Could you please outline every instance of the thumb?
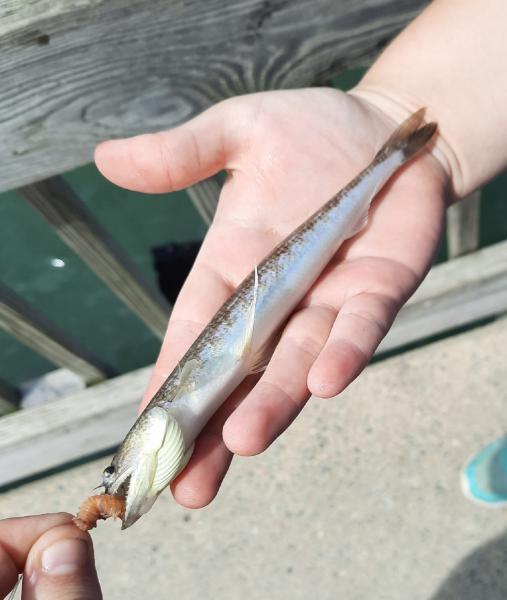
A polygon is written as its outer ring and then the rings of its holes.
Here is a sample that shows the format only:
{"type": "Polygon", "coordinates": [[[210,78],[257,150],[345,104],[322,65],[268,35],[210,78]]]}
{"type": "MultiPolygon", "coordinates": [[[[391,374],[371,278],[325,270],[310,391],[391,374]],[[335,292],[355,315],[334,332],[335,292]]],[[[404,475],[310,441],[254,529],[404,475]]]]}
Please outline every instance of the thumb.
{"type": "Polygon", "coordinates": [[[96,147],[95,161],[98,168],[103,175],[117,185],[136,191],[152,193],[164,193],[184,188],[213,175],[225,167],[233,145],[234,128],[227,126],[231,116],[229,111],[234,100],[226,100],[210,108],[193,119],[174,129],[157,133],[140,135],[130,138],[106,141],[96,147]]]}
{"type": "Polygon", "coordinates": [[[90,535],[81,531],[74,524],[68,523],[48,530],[41,536],[31,548],[26,563],[23,581],[23,600],[78,600],[101,600],[102,596],[95,568],[93,548],[90,535]]]}

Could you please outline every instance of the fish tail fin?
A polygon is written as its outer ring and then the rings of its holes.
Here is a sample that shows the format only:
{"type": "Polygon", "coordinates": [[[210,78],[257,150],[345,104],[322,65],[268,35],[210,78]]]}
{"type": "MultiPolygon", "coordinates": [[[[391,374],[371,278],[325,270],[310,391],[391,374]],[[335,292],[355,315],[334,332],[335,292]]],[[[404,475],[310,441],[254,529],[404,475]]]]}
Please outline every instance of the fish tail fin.
{"type": "Polygon", "coordinates": [[[434,135],[437,129],[437,124],[433,122],[423,125],[426,108],[421,108],[410,116],[397,128],[384,145],[380,149],[375,157],[375,161],[380,162],[396,151],[401,151],[403,154],[404,161],[408,160],[423,148],[434,135]]]}

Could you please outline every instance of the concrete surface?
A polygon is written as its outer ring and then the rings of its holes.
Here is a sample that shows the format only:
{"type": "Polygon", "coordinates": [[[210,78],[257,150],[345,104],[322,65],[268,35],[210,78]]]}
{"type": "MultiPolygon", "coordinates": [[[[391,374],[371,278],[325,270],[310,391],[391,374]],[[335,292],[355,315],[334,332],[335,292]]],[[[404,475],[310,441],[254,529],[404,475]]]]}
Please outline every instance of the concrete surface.
{"type": "MultiPolygon", "coordinates": [[[[277,600],[281,599],[414,600],[498,600],[507,598],[507,520],[505,512],[485,510],[469,503],[460,493],[458,476],[461,465],[477,447],[504,432],[507,414],[505,399],[507,320],[501,321],[371,366],[338,400],[313,400],[288,433],[261,457],[236,459],[216,501],[204,510],[190,511],[177,506],[167,493],[137,525],[123,533],[114,522],[101,523],[94,535],[98,567],[106,600],[141,598],[277,600]]],[[[108,459],[101,459],[14,489],[0,496],[0,515],[8,516],[56,510],[73,511],[96,484],[108,459]]]]}

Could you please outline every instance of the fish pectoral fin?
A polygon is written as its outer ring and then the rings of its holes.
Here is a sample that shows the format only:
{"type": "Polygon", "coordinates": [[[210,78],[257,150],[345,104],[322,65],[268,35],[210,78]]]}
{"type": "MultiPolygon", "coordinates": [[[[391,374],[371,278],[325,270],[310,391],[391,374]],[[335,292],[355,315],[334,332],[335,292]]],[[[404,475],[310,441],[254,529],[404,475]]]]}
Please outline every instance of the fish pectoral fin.
{"type": "Polygon", "coordinates": [[[194,389],[195,385],[195,380],[192,380],[191,377],[193,371],[196,367],[198,365],[198,361],[194,358],[186,361],[182,368],[178,362],[179,371],[178,380],[178,387],[174,397],[174,400],[180,396],[184,393],[194,389]]]}
{"type": "Polygon", "coordinates": [[[257,304],[259,284],[259,277],[257,265],[254,270],[254,282],[252,298],[246,321],[245,334],[240,344],[234,349],[233,353],[236,360],[246,359],[248,366],[248,374],[258,373],[264,371],[269,362],[280,337],[283,327],[275,334],[268,339],[259,349],[254,352],[252,350],[252,344],[254,335],[255,319],[257,304]]]}
{"type": "Polygon", "coordinates": [[[346,239],[352,238],[354,236],[366,227],[368,223],[368,211],[366,211],[359,219],[350,230],[347,234],[345,238],[346,239]]]}
{"type": "Polygon", "coordinates": [[[198,362],[196,358],[189,360],[185,362],[184,366],[181,368],[180,366],[179,377],[179,386],[188,384],[188,381],[193,369],[197,366],[198,362]]]}
{"type": "Polygon", "coordinates": [[[281,327],[278,331],[269,338],[256,352],[252,354],[248,372],[251,374],[259,373],[264,371],[269,363],[283,331],[284,327],[281,327]]]}

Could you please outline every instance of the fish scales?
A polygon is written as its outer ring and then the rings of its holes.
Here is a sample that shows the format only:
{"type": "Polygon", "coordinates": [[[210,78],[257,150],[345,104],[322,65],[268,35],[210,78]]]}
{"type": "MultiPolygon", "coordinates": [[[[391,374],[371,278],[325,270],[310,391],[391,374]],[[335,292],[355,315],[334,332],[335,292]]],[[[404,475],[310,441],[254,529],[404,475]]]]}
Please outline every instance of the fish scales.
{"type": "MultiPolygon", "coordinates": [[[[371,173],[376,164],[373,163],[299,226],[293,233],[278,244],[275,248],[258,266],[258,296],[269,295],[270,286],[279,286],[281,277],[288,274],[287,263],[300,260],[299,253],[307,251],[310,237],[319,236],[319,228],[325,221],[326,225],[333,221],[331,212],[337,209],[350,190],[371,173]]],[[[206,368],[206,361],[216,359],[217,353],[227,342],[228,326],[237,322],[237,317],[245,314],[250,306],[253,298],[255,281],[255,274],[253,270],[240,284],[232,295],[222,306],[182,358],[180,364],[193,360],[197,361],[196,370],[206,368]]],[[[150,402],[149,405],[153,406],[171,402],[174,391],[178,388],[179,371],[176,367],[150,402]]],[[[336,231],[334,248],[338,248],[343,241],[336,231]]]]}

